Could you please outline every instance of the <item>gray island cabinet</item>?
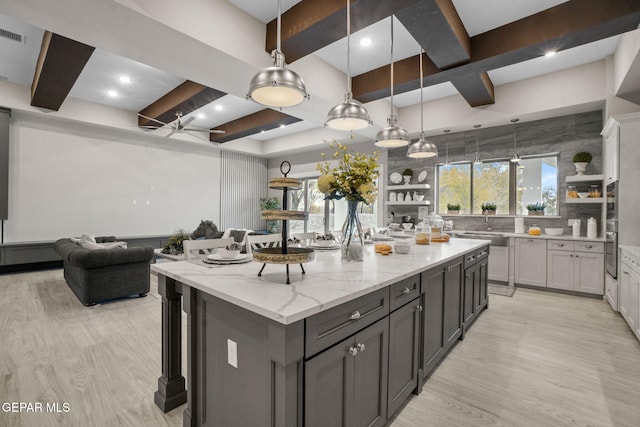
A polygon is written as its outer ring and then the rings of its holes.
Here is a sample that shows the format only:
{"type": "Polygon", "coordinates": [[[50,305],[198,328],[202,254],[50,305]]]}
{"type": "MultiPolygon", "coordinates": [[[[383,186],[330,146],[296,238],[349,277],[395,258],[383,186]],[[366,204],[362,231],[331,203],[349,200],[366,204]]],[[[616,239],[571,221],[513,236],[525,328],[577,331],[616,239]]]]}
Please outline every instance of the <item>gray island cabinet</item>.
{"type": "MultiPolygon", "coordinates": [[[[418,393],[429,375],[469,326],[464,323],[465,273],[480,270],[475,261],[488,258],[488,240],[453,239],[448,243],[413,247],[409,255],[379,256],[368,246],[363,263],[341,263],[339,252],[317,253],[315,260],[305,265],[306,274],[291,273],[291,285],[286,285],[284,268],[273,267],[258,277],[259,264],[253,263],[213,267],[198,261],[154,264],[151,269],[158,274],[158,288],[162,298],[162,371],[154,401],[165,412],[187,403],[184,415],[184,426],[385,426],[412,393],[418,393]],[[182,345],[181,304],[187,318],[187,377],[182,377],[182,345]]],[[[474,319],[487,304],[486,272],[478,275],[478,286],[471,285],[474,319]]]]}

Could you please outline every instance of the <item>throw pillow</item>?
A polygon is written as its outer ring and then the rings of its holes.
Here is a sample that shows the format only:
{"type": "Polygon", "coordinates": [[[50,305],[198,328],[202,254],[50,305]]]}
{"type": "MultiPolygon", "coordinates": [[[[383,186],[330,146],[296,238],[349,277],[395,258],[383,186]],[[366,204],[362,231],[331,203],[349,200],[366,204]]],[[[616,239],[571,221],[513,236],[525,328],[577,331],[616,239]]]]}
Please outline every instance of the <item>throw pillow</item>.
{"type": "Polygon", "coordinates": [[[243,243],[244,240],[246,235],[246,230],[231,230],[229,234],[231,234],[228,236],[233,238],[235,242],[239,243],[243,243]]]}

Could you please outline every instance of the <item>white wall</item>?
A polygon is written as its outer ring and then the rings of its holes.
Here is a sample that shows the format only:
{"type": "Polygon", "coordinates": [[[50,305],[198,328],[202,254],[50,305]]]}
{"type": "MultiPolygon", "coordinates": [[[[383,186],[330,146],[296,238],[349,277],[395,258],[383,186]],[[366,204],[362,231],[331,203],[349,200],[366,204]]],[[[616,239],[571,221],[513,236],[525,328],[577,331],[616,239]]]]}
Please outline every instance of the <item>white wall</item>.
{"type": "Polygon", "coordinates": [[[108,129],[17,112],[13,113],[10,128],[9,219],[4,222],[4,243],[49,240],[84,234],[127,236],[169,235],[181,227],[192,232],[202,218],[219,222],[220,178],[220,151],[213,147],[186,146],[167,139],[133,135],[108,129]]]}

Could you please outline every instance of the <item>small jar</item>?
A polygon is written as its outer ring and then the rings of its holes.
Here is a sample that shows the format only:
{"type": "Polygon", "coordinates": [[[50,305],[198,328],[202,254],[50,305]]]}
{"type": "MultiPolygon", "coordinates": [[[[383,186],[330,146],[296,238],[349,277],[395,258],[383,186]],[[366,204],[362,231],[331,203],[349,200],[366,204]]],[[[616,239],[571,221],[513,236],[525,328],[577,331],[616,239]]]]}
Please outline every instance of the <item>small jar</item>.
{"type": "Polygon", "coordinates": [[[589,191],[589,197],[592,198],[597,198],[601,197],[601,193],[600,189],[598,185],[591,185],[589,191]]]}
{"type": "Polygon", "coordinates": [[[429,224],[431,228],[431,239],[442,239],[442,232],[444,221],[441,216],[434,213],[432,213],[429,219],[429,224]]]}
{"type": "Polygon", "coordinates": [[[579,197],[578,194],[576,187],[572,185],[568,185],[567,187],[566,196],[568,198],[577,198],[579,197]]]}
{"type": "Polygon", "coordinates": [[[415,243],[421,245],[426,245],[430,244],[431,236],[431,228],[428,224],[422,221],[416,225],[415,236],[415,243]]]}

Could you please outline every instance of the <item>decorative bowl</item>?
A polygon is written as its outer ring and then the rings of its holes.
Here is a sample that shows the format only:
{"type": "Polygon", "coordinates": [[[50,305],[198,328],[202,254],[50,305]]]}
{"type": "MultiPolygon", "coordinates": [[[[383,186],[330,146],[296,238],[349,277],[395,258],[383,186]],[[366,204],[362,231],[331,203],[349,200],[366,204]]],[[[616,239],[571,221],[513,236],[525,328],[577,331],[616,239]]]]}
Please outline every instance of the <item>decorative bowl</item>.
{"type": "Polygon", "coordinates": [[[545,228],[545,230],[544,230],[546,235],[555,236],[559,236],[563,234],[564,233],[564,229],[562,228],[545,228]]]}
{"type": "Polygon", "coordinates": [[[424,199],[424,195],[416,195],[415,197],[415,201],[423,201],[424,199]]]}
{"type": "Polygon", "coordinates": [[[589,192],[578,192],[579,199],[580,198],[588,198],[589,196],[589,192]]]}
{"type": "Polygon", "coordinates": [[[329,247],[335,245],[336,243],[334,239],[329,240],[321,239],[316,239],[314,243],[316,246],[321,247],[329,247]]]}
{"type": "Polygon", "coordinates": [[[240,250],[229,250],[225,248],[218,248],[216,252],[221,258],[228,259],[232,259],[236,258],[240,254],[240,250]]]}
{"type": "Polygon", "coordinates": [[[408,231],[409,230],[413,227],[413,223],[402,223],[402,227],[406,230],[408,231]]]}

